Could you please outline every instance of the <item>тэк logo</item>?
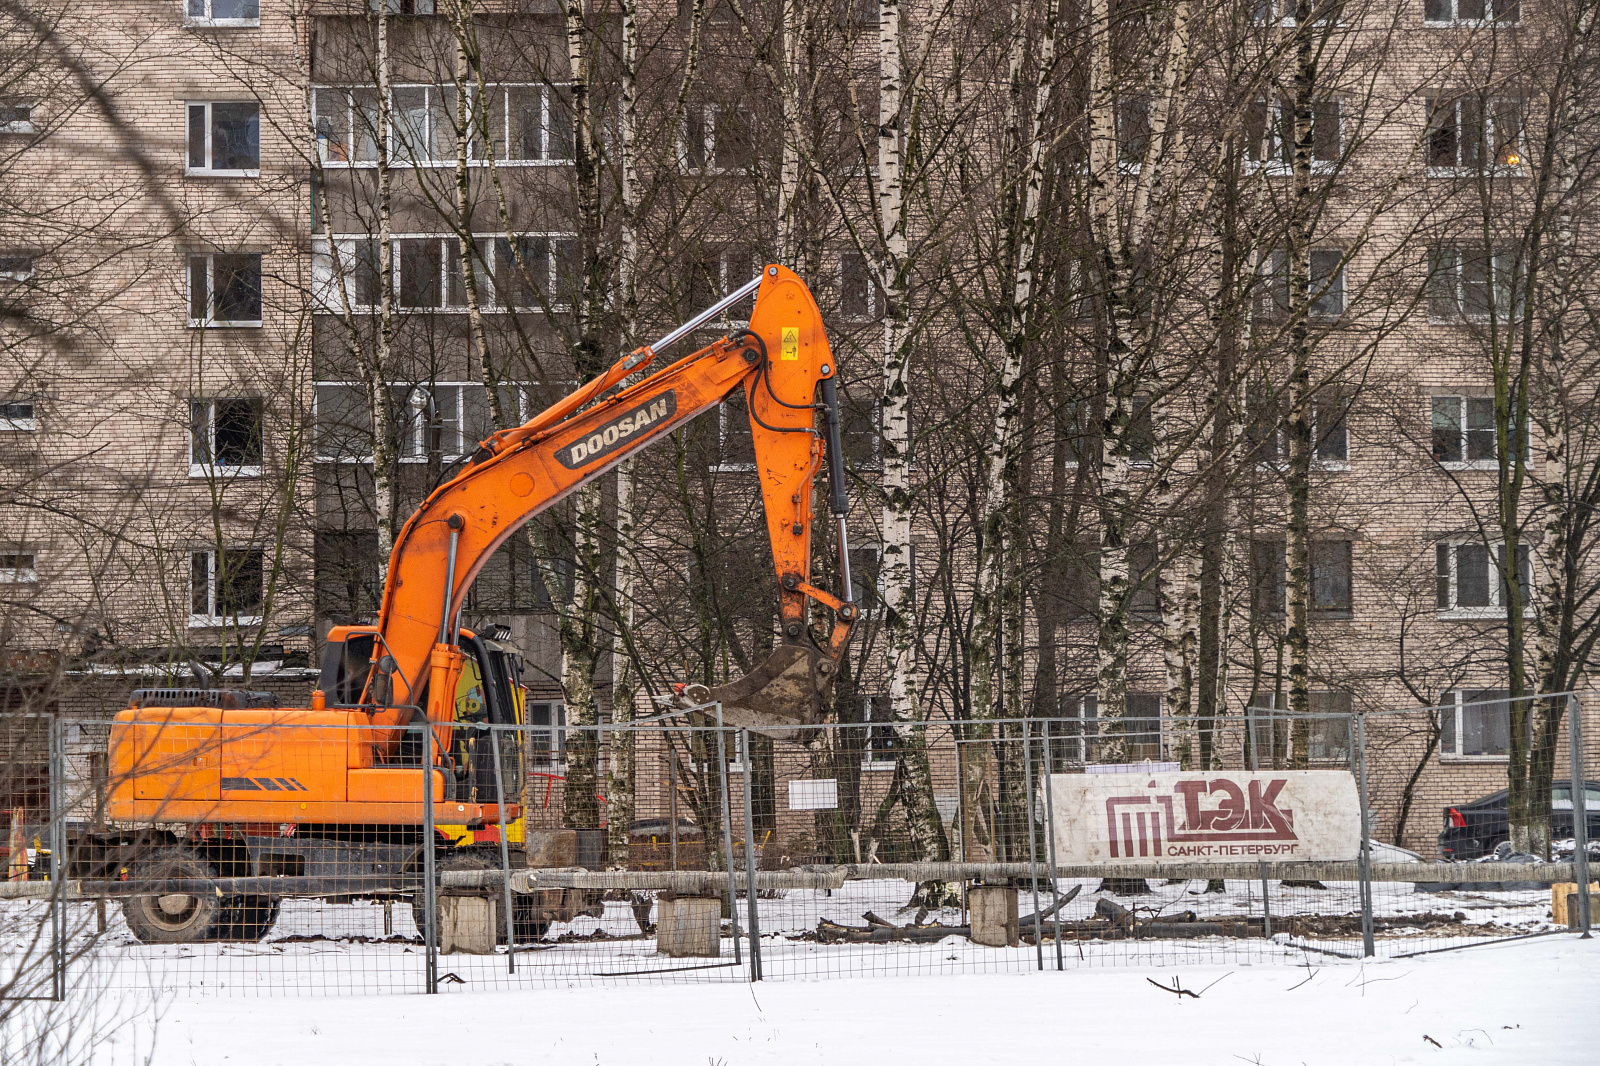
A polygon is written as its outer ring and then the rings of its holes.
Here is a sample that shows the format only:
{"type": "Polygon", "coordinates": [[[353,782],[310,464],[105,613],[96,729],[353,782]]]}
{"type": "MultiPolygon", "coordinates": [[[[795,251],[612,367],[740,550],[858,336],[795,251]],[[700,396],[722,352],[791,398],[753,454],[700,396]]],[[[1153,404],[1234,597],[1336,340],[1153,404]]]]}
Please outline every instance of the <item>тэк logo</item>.
{"type": "Polygon", "coordinates": [[[1298,844],[1292,810],[1276,806],[1287,779],[1248,780],[1244,789],[1234,779],[1222,778],[1176,781],[1170,793],[1153,792],[1109,797],[1105,803],[1111,857],[1290,855],[1298,844]]]}

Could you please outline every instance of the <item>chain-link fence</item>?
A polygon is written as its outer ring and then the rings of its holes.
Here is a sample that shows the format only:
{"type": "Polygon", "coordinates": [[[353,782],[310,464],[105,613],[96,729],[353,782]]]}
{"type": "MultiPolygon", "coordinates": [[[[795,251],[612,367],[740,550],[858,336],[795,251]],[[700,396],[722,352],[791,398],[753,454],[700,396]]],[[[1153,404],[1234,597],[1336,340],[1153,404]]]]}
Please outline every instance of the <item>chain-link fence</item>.
{"type": "Polygon", "coordinates": [[[1133,714],[1019,721],[842,724],[757,731],[719,727],[717,707],[620,728],[420,724],[420,716],[341,713],[345,725],[268,708],[144,708],[136,722],[41,720],[50,737],[41,806],[10,811],[8,882],[0,886],[4,996],[58,998],[80,985],[182,994],[288,995],[471,990],[622,981],[687,982],[1241,962],[1319,956],[1399,956],[1567,929],[1567,884],[1583,884],[1586,844],[1600,821],[1597,752],[1565,697],[1513,703],[1458,694],[1442,707],[1386,713],[1291,713],[1265,708],[1211,722],[1133,714]],[[1505,854],[1513,803],[1504,792],[1508,730],[1523,730],[1551,810],[1553,862],[1505,854]],[[1311,813],[1273,798],[1297,772],[1334,787],[1358,848],[1305,862],[1284,842],[1309,837],[1311,813]],[[1167,803],[1120,811],[1080,801],[1109,780],[1141,793],[1173,783],[1167,803]],[[1111,855],[1081,851],[1085,830],[1104,821],[1111,855]]]}

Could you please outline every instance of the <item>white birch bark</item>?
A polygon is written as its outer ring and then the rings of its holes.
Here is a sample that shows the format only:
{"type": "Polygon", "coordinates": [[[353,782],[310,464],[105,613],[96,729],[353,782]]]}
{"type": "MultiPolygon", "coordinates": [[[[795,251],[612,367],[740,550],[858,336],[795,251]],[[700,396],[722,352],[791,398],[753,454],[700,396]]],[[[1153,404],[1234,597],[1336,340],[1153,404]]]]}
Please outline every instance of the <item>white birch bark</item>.
{"type": "Polygon", "coordinates": [[[387,376],[394,335],[394,249],[392,235],[392,198],[389,142],[391,123],[390,75],[387,7],[380,4],[375,13],[377,84],[376,175],[378,203],[379,320],[373,360],[362,359],[358,363],[373,427],[373,469],[374,505],[380,584],[387,579],[387,568],[394,543],[396,499],[394,440],[387,376]]]}

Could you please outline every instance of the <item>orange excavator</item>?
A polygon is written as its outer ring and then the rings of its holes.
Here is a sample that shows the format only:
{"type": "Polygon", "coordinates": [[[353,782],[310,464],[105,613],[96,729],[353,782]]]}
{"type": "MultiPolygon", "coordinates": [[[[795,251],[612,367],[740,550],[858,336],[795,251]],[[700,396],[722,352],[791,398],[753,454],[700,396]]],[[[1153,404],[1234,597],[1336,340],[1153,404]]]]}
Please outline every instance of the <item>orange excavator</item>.
{"type": "MultiPolygon", "coordinates": [[[[851,593],[836,369],[817,304],[801,279],[783,266],[767,265],[759,277],[649,346],[638,349],[530,421],[487,438],[464,471],[429,495],[395,539],[376,625],[335,627],[329,634],[310,708],[278,708],[268,695],[212,688],[140,690],[114,721],[109,740],[109,816],[123,834],[95,849],[101,871],[140,882],[188,883],[215,878],[230,891],[172,891],[126,898],[123,910],[133,933],[148,942],[260,938],[275,918],[274,878],[292,876],[336,899],[383,898],[383,879],[420,871],[424,821],[430,813],[455,868],[499,866],[488,852],[504,839],[531,839],[518,805],[519,751],[476,724],[512,725],[524,719],[518,655],[495,636],[462,628],[459,616],[469,589],[491,555],[526,522],[628,458],[742,390],[751,426],[758,477],[779,588],[779,625],[775,648],[765,663],[744,678],[716,688],[678,686],[678,706],[720,702],[723,723],[784,734],[819,720],[858,611],[851,593]],[[813,484],[826,458],[843,590],[836,596],[811,583],[813,484]],[[753,293],[757,294],[748,326],[625,386],[655,363],[660,352],[753,293]],[[815,603],[832,612],[832,629],[820,637],[809,622],[815,603]]],[[[597,911],[598,901],[565,889],[516,903],[517,933],[537,937],[551,922],[597,911]]]]}

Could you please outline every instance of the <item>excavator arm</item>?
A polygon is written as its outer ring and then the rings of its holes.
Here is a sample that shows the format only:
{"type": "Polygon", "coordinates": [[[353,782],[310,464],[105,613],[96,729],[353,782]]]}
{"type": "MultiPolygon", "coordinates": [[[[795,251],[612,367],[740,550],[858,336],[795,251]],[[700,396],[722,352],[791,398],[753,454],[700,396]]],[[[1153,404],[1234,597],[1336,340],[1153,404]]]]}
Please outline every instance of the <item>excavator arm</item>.
{"type": "MultiPolygon", "coordinates": [[[[806,285],[786,267],[768,265],[760,278],[648,347],[639,349],[522,426],[495,433],[460,475],[438,488],[410,518],[393,545],[365,690],[359,702],[373,708],[374,724],[402,726],[422,706],[447,743],[462,655],[457,642],[460,610],[468,590],[493,552],[533,517],[740,390],[744,391],[780,598],[778,643],[767,662],[745,677],[717,689],[689,688],[690,696],[723,701],[723,722],[759,729],[816,722],[858,613],[850,589],[835,366],[818,308],[806,285]],[[813,483],[826,457],[843,579],[842,597],[815,588],[810,579],[813,483]],[[759,289],[749,326],[620,389],[623,380],[648,368],[663,349],[755,289],[759,289]],[[807,622],[812,600],[832,609],[836,620],[826,644],[816,641],[807,622]],[[821,431],[815,423],[819,406],[825,414],[821,431]]],[[[330,640],[361,631],[351,627],[330,640]]]]}

